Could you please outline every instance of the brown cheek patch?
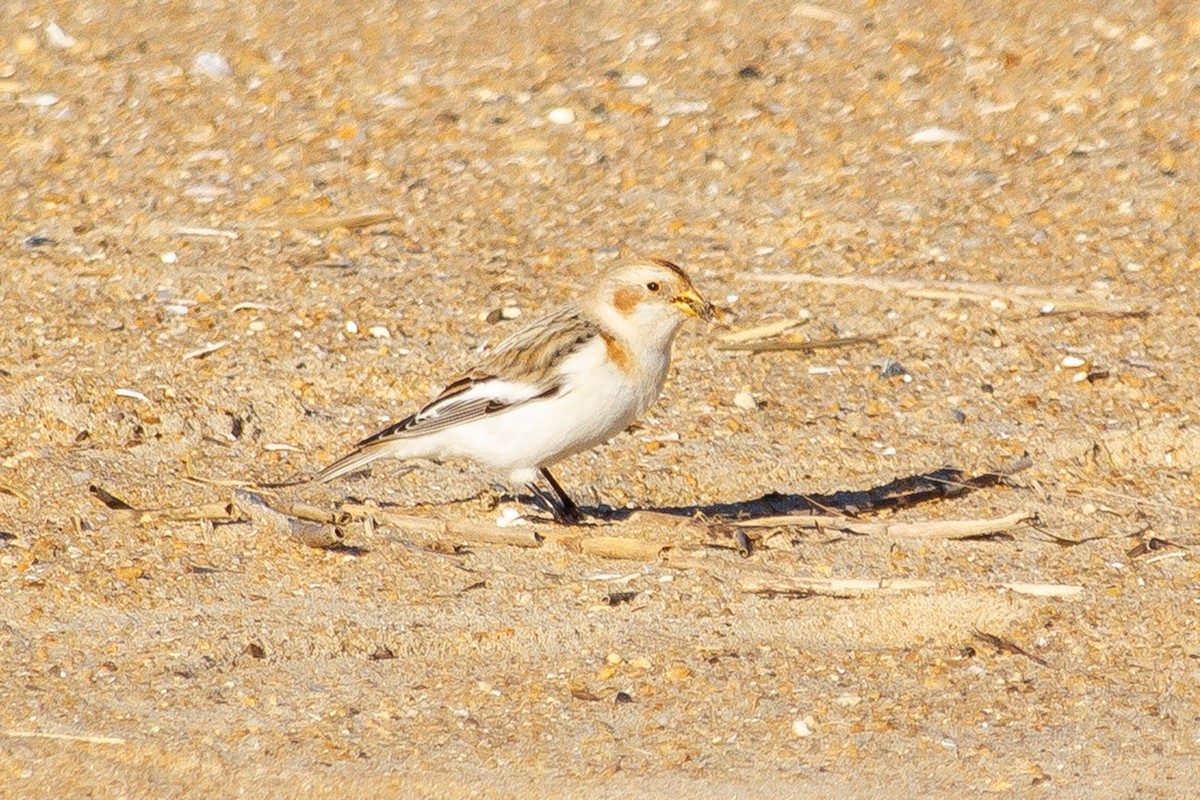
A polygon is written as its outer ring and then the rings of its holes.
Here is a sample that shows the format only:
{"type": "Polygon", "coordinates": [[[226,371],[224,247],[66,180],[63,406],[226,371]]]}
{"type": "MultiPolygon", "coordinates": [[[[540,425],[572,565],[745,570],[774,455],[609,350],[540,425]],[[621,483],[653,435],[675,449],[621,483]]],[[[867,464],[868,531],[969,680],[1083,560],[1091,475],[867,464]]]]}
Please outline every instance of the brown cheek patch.
{"type": "Polygon", "coordinates": [[[614,292],[613,304],[617,311],[624,316],[628,317],[637,305],[639,301],[639,294],[637,290],[627,287],[621,287],[614,292]]]}
{"type": "Polygon", "coordinates": [[[617,367],[622,372],[629,373],[631,368],[631,357],[627,349],[620,344],[615,338],[606,332],[602,332],[601,335],[606,347],[608,357],[617,367]]]}

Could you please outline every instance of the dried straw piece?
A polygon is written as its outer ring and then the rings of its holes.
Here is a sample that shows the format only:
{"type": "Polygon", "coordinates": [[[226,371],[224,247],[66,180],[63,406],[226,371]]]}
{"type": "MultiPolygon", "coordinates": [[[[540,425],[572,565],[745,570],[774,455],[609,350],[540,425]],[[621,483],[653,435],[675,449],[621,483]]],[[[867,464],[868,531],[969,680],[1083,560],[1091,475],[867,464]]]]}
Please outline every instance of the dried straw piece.
{"type": "Polygon", "coordinates": [[[932,588],[935,583],[925,580],[894,578],[856,579],[786,576],[756,576],[744,578],[739,585],[743,591],[759,594],[820,595],[842,597],[882,592],[914,591],[932,588]]]}
{"type": "Polygon", "coordinates": [[[751,328],[734,331],[717,336],[721,342],[733,344],[757,340],[772,338],[801,324],[800,320],[788,318],[764,324],[751,328]]]}
{"type": "Polygon", "coordinates": [[[1016,593],[1039,597],[1055,597],[1067,599],[1075,599],[1082,596],[1085,587],[1078,585],[1034,583],[1023,583],[1014,582],[998,584],[1003,588],[1016,593]]]}
{"type": "Polygon", "coordinates": [[[126,739],[118,737],[97,736],[92,735],[67,734],[11,729],[4,730],[4,735],[13,738],[35,738],[91,744],[118,745],[123,745],[127,743],[126,739]]]}
{"type": "Polygon", "coordinates": [[[389,222],[396,219],[397,215],[393,211],[378,210],[345,215],[326,217],[313,217],[299,221],[295,226],[311,231],[322,231],[340,228],[352,230],[389,222]]]}
{"type": "Polygon", "coordinates": [[[807,529],[835,530],[854,534],[880,537],[950,539],[985,535],[1012,530],[1037,520],[1036,513],[1020,511],[1000,518],[989,519],[929,521],[906,523],[865,522],[831,515],[818,516],[786,515],[732,521],[734,525],[745,528],[764,527],[795,527],[807,529]]]}
{"type": "Polygon", "coordinates": [[[661,553],[671,545],[626,537],[608,536],[566,536],[555,540],[572,552],[609,558],[643,561],[656,561],[661,557],[661,553]]]}
{"type": "Polygon", "coordinates": [[[382,510],[373,506],[349,504],[341,509],[352,520],[361,519],[367,516],[373,517],[376,522],[391,525],[399,528],[430,533],[441,536],[454,537],[477,543],[498,544],[522,547],[541,547],[542,537],[532,528],[512,527],[503,528],[482,523],[450,521],[434,517],[402,514],[382,510]]]}
{"type": "Polygon", "coordinates": [[[723,351],[741,351],[754,353],[767,352],[809,351],[847,347],[878,342],[888,338],[888,334],[868,335],[802,342],[794,341],[768,341],[726,342],[717,344],[716,349],[723,351]]]}

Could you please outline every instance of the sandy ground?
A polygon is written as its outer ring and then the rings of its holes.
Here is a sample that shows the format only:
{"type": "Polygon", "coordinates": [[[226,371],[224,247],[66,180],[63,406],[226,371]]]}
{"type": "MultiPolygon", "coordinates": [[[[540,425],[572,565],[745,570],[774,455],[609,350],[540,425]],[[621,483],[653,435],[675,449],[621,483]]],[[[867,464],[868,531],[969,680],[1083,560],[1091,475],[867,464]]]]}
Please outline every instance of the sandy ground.
{"type": "MultiPolygon", "coordinates": [[[[10,0],[0,24],[0,665],[0,796],[439,796],[1184,797],[1200,786],[1197,349],[1200,14],[1190,3],[954,2],[525,3],[41,2],[10,0]],[[780,342],[882,334],[878,343],[820,351],[750,354],[717,349],[721,329],[687,328],[663,399],[636,428],[557,471],[590,508],[753,511],[752,498],[862,490],[949,464],[975,474],[1029,453],[1033,466],[1005,484],[865,521],[979,520],[1024,512],[1040,520],[987,541],[785,530],[742,559],[725,527],[641,514],[570,532],[540,521],[541,548],[486,545],[394,524],[347,525],[344,547],[316,550],[254,524],[152,517],[107,509],[88,490],[96,484],[142,509],[228,502],[232,481],[278,480],[317,469],[366,434],[414,409],[485,345],[586,285],[597,270],[639,253],[683,262],[737,330],[792,318],[780,342]],[[915,589],[798,597],[751,593],[749,582],[799,576],[926,581],[915,589]],[[643,560],[601,558],[562,545],[566,534],[615,536],[664,545],[643,560]],[[1032,596],[1001,587],[1007,582],[1065,585],[1066,596],[1032,596]]],[[[350,496],[399,512],[491,525],[502,512],[479,469],[450,463],[402,477],[394,464],[363,478],[269,495],[331,509],[350,496]]]]}

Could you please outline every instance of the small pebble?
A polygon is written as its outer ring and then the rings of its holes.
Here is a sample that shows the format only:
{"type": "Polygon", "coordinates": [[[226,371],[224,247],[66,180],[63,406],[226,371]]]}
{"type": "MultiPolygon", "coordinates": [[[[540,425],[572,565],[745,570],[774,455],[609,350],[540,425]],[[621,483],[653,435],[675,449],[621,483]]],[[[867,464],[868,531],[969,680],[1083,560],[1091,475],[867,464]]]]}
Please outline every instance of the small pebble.
{"type": "Polygon", "coordinates": [[[801,738],[807,737],[813,735],[813,730],[808,718],[796,718],[792,723],[791,729],[794,735],[801,738]]]}
{"type": "Polygon", "coordinates": [[[165,264],[175,264],[178,260],[177,254],[173,251],[168,251],[161,254],[160,257],[161,262],[165,264]]]}
{"type": "Polygon", "coordinates": [[[250,322],[248,327],[250,331],[255,332],[263,332],[266,328],[266,323],[262,320],[254,320],[250,322]]]}
{"type": "Polygon", "coordinates": [[[349,334],[353,335],[359,333],[359,328],[356,322],[350,320],[345,323],[345,331],[349,334]]]}
{"type": "Polygon", "coordinates": [[[710,104],[706,101],[698,100],[700,101],[680,101],[670,106],[667,110],[668,116],[680,116],[700,114],[707,112],[710,108],[710,104]]]}
{"type": "Polygon", "coordinates": [[[879,365],[881,379],[893,378],[894,377],[908,376],[908,372],[902,364],[902,363],[894,359],[887,358],[879,365]]]}
{"type": "Polygon", "coordinates": [[[750,392],[746,391],[739,391],[734,395],[733,402],[735,406],[744,410],[754,410],[758,408],[758,403],[750,392]]]}
{"type": "Polygon", "coordinates": [[[1145,50],[1157,47],[1159,43],[1154,37],[1147,34],[1140,34],[1131,45],[1131,49],[1136,52],[1145,50]]]}
{"type": "Polygon", "coordinates": [[[576,118],[575,112],[571,109],[566,107],[561,107],[551,110],[547,116],[550,122],[559,125],[566,125],[575,122],[576,118]]]}
{"type": "Polygon", "coordinates": [[[384,326],[373,326],[368,329],[368,333],[375,338],[383,338],[390,339],[391,335],[390,330],[384,326]]]}
{"type": "Polygon", "coordinates": [[[202,52],[197,54],[193,62],[192,69],[193,73],[215,79],[226,79],[232,76],[232,70],[226,58],[218,53],[210,52],[202,52]]]}
{"type": "Polygon", "coordinates": [[[1086,360],[1076,356],[1070,355],[1064,357],[1060,363],[1062,367],[1072,369],[1082,367],[1087,363],[1086,360]]]}

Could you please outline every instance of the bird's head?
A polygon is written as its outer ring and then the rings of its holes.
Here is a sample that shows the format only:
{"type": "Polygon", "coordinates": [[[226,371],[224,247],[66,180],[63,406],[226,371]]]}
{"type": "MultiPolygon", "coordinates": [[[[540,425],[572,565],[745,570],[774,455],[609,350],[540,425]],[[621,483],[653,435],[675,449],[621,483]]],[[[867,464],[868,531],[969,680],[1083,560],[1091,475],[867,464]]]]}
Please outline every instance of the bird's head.
{"type": "Polygon", "coordinates": [[[714,308],[698,291],[682,268],[662,258],[630,263],[616,267],[605,275],[591,298],[602,318],[616,329],[626,331],[633,335],[652,338],[673,336],[685,320],[692,316],[711,322],[714,316],[714,308]]]}

